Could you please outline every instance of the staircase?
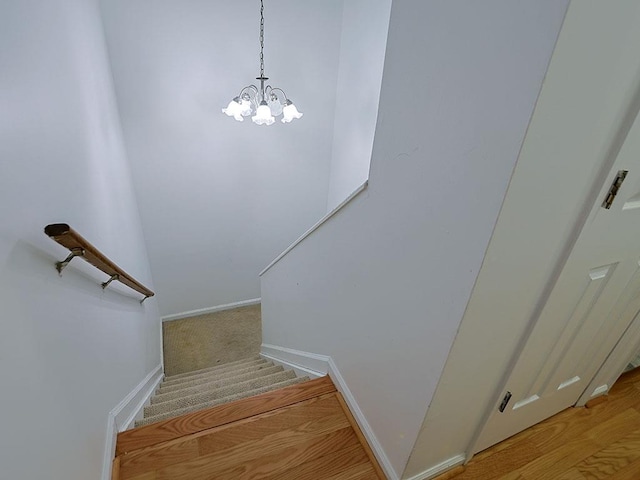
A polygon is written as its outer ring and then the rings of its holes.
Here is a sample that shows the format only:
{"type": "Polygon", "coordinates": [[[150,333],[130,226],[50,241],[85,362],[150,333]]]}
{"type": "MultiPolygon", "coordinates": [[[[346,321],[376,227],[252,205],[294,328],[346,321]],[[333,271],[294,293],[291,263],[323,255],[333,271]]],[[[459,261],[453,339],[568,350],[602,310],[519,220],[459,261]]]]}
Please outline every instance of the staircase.
{"type": "Polygon", "coordinates": [[[261,394],[307,381],[308,377],[297,378],[294,372],[275,365],[271,362],[257,356],[230,363],[191,372],[166,377],[151,399],[151,404],[144,408],[144,419],[136,421],[135,426],[139,427],[249,397],[261,394]]]}

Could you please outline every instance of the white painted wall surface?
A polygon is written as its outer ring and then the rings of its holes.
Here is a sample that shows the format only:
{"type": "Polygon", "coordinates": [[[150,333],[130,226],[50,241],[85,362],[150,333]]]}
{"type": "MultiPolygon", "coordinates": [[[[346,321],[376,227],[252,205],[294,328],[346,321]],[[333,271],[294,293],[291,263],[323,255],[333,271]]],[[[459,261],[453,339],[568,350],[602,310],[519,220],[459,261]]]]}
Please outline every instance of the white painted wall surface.
{"type": "Polygon", "coordinates": [[[0,409],[3,413],[0,434],[1,478],[30,480],[53,479],[83,480],[100,478],[108,414],[145,376],[160,364],[160,322],[155,299],[138,304],[140,296],[123,287],[122,294],[110,289],[103,292],[99,284],[106,276],[76,258],[59,278],[53,264],[69,253],[44,235],[43,228],[48,223],[66,221],[138,280],[153,287],[127,160],[123,146],[97,5],[91,0],[23,0],[3,2],[0,17],[0,296],[2,311],[0,342],[0,409]]]}
{"type": "Polygon", "coordinates": [[[126,144],[131,163],[162,316],[247,300],[261,296],[258,273],[278,254],[325,214],[330,170],[343,1],[301,2],[294,0],[265,1],[265,71],[272,85],[283,88],[304,114],[303,118],[286,125],[279,122],[269,127],[255,125],[248,119],[241,124],[220,113],[224,106],[259,74],[259,2],[255,0],[221,1],[199,0],[180,2],[170,0],[106,0],[101,2],[126,144]]]}
{"type": "Polygon", "coordinates": [[[346,198],[368,178],[376,124],[391,4],[391,0],[379,0],[375,2],[364,0],[349,0],[344,2],[340,43],[340,59],[338,77],[330,177],[327,207],[327,211],[331,211],[346,198]]]}
{"type": "Polygon", "coordinates": [[[262,276],[263,343],[332,356],[399,478],[403,473],[466,306],[505,193],[567,4],[553,0],[518,2],[495,0],[488,2],[407,0],[393,3],[368,191],[363,193],[278,262],[262,276]]]}

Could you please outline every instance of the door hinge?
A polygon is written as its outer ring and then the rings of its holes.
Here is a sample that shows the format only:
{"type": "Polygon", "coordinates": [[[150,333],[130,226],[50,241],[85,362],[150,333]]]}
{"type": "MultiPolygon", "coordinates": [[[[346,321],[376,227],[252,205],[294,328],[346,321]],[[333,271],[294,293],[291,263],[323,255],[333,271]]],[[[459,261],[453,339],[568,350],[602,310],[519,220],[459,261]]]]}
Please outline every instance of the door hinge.
{"type": "Polygon", "coordinates": [[[620,170],[615,177],[611,186],[601,206],[606,209],[610,209],[615,198],[620,188],[628,173],[628,170],[620,170]]]}
{"type": "Polygon", "coordinates": [[[502,414],[506,408],[512,396],[512,393],[508,391],[504,397],[499,407],[499,410],[502,414]]]}

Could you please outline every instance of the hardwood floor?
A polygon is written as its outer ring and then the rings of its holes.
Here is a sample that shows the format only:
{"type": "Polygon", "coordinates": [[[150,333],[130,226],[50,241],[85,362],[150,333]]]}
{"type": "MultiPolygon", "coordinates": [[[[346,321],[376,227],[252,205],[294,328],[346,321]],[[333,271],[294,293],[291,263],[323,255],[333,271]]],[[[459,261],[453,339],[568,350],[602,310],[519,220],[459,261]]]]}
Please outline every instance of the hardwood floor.
{"type": "Polygon", "coordinates": [[[613,387],[605,402],[596,402],[589,408],[570,408],[541,423],[530,428],[476,455],[459,475],[452,477],[440,476],[437,480],[452,478],[456,480],[602,480],[640,480],[640,368],[623,375],[613,387]]]}
{"type": "Polygon", "coordinates": [[[115,475],[121,480],[215,480],[234,479],[293,480],[360,480],[385,478],[363,437],[340,395],[326,376],[320,379],[180,417],[122,433],[118,437],[115,475]]]}

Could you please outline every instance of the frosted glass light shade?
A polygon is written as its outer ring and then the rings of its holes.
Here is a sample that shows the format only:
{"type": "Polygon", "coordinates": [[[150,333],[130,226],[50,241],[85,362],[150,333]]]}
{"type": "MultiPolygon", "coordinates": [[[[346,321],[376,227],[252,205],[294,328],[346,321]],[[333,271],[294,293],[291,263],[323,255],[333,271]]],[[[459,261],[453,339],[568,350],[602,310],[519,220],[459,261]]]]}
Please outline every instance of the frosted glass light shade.
{"type": "Polygon", "coordinates": [[[252,113],[251,109],[251,105],[250,101],[246,99],[242,99],[240,104],[241,110],[241,115],[244,116],[248,116],[252,113]]]}
{"type": "Polygon", "coordinates": [[[271,111],[267,103],[263,100],[260,104],[256,112],[256,115],[251,118],[253,122],[259,125],[270,125],[275,122],[275,118],[272,116],[271,111]]]}
{"type": "Polygon", "coordinates": [[[298,119],[302,117],[303,113],[299,112],[293,103],[288,99],[287,103],[283,109],[283,114],[282,123],[289,123],[294,119],[298,119]]]}
{"type": "Polygon", "coordinates": [[[239,121],[243,121],[242,112],[242,106],[238,97],[237,97],[230,101],[227,107],[222,109],[222,112],[229,116],[233,116],[235,120],[239,121]]]}
{"type": "Polygon", "coordinates": [[[276,117],[282,114],[283,110],[283,106],[279,99],[277,97],[273,96],[269,99],[268,105],[269,107],[273,116],[276,117]]]}

